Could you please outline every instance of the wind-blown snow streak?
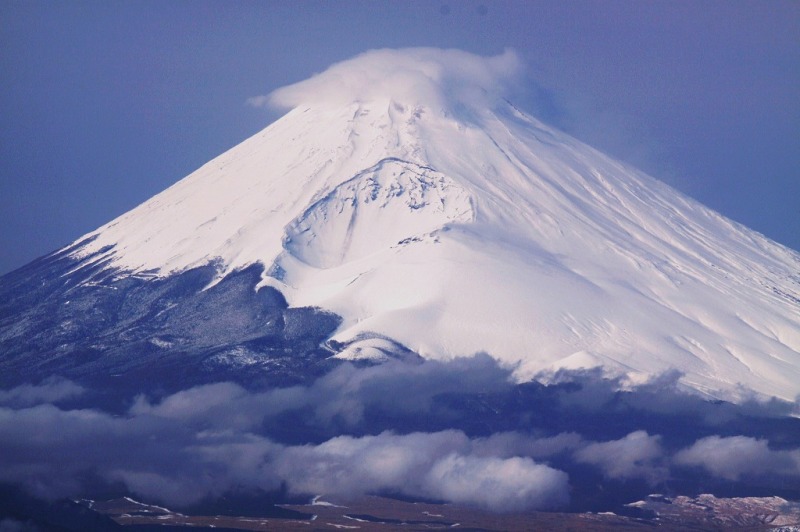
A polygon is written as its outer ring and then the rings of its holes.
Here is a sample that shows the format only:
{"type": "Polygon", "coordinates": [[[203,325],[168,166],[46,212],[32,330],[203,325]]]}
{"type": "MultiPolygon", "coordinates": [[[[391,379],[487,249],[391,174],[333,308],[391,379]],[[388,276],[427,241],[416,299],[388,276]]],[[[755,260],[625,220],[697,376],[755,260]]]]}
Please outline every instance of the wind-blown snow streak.
{"type": "Polygon", "coordinates": [[[111,266],[134,272],[154,270],[161,276],[219,259],[227,272],[260,261],[267,269],[263,284],[278,287],[293,305],[316,305],[333,311],[345,318],[334,339],[345,341],[371,331],[393,339],[429,358],[447,358],[485,351],[516,368],[517,378],[527,379],[558,368],[597,366],[638,378],[676,368],[684,373],[684,385],[718,397],[737,398],[751,391],[793,400],[800,390],[800,255],[726,218],[661,183],[524,114],[501,97],[520,71],[513,52],[487,59],[456,51],[416,50],[370,52],[334,66],[322,74],[261,99],[293,108],[281,119],[140,206],[87,236],[97,237],[78,253],[91,253],[110,245],[111,266]]]}

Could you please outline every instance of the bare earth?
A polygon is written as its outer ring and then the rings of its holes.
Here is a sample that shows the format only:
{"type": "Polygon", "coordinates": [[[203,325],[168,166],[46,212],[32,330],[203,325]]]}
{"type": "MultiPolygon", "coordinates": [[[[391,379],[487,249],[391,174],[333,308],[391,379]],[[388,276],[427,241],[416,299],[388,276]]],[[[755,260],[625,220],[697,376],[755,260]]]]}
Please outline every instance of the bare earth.
{"type": "Polygon", "coordinates": [[[284,508],[313,515],[311,519],[301,520],[228,516],[198,516],[184,515],[164,508],[126,499],[117,499],[103,502],[81,501],[87,506],[100,513],[108,515],[122,525],[166,525],[221,529],[256,530],[359,530],[370,531],[455,529],[492,531],[569,530],[593,531],[646,529],[715,530],[779,530],[783,532],[800,532],[800,503],[786,501],[778,497],[717,498],[712,495],[703,495],[693,498],[681,496],[672,498],[652,494],[647,500],[630,503],[629,508],[643,512],[643,517],[629,517],[606,513],[572,513],[540,512],[497,514],[457,505],[408,502],[381,497],[371,496],[352,501],[323,500],[318,497],[312,504],[283,506],[284,508]]]}

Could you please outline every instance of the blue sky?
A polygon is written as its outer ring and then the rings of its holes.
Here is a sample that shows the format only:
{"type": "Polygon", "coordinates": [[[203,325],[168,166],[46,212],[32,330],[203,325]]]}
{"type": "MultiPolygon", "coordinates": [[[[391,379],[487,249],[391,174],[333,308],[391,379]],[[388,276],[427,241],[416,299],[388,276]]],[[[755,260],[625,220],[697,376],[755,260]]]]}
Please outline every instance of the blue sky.
{"type": "Polygon", "coordinates": [[[46,2],[0,2],[0,274],[64,245],[133,207],[278,118],[275,112],[247,106],[246,99],[303,79],[333,63],[373,48],[423,46],[454,48],[493,56],[512,46],[529,67],[529,96],[519,104],[552,124],[613,155],[634,164],[733,219],[800,250],[800,3],[794,1],[654,2],[627,1],[411,2],[100,1],[46,2]]]}

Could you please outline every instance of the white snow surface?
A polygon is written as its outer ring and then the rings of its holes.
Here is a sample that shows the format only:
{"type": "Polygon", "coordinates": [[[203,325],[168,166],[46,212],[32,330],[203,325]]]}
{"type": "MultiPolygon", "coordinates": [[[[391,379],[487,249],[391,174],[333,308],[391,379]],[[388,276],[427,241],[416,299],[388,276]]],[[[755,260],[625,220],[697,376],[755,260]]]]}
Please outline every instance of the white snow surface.
{"type": "Polygon", "coordinates": [[[513,368],[518,379],[542,378],[556,369],[598,367],[636,382],[675,368],[683,373],[681,384],[714,397],[741,401],[754,393],[794,401],[800,392],[800,254],[726,218],[656,180],[532,118],[500,98],[476,106],[469,98],[441,104],[441,92],[433,99],[405,88],[399,93],[370,91],[368,99],[300,102],[281,119],[141,205],[86,236],[96,238],[75,252],[81,256],[113,245],[102,257],[123,271],[164,276],[217,260],[221,275],[257,262],[266,266],[262,284],[279,288],[293,306],[322,306],[345,319],[333,338],[345,343],[368,332],[392,338],[427,358],[446,359],[484,351],[513,368]]]}

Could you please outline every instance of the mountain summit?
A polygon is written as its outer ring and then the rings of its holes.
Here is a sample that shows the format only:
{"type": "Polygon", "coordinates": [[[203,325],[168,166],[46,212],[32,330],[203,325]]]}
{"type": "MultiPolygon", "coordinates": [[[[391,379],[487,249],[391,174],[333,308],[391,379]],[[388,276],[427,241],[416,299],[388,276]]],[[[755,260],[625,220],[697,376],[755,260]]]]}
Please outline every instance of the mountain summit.
{"type": "MultiPolygon", "coordinates": [[[[228,318],[212,293],[225,280],[258,268],[250,288],[237,294],[283,294],[282,321],[288,329],[291,309],[340,317],[314,341],[338,358],[371,359],[411,352],[442,360],[483,351],[514,368],[517,379],[546,378],[561,368],[598,368],[637,382],[674,369],[682,374],[681,384],[713,397],[740,400],[752,393],[794,400],[800,391],[800,255],[718,214],[660,182],[525,114],[506,99],[521,70],[512,51],[490,59],[456,51],[412,49],[371,51],[253,102],[289,107],[288,114],[146,202],[39,263],[38,269],[61,260],[59,300],[66,305],[72,291],[124,283],[156,287],[197,269],[213,267],[213,273],[178,295],[153,297],[124,329],[113,329],[115,347],[131,336],[155,349],[169,350],[190,336],[186,325],[170,325],[169,334],[153,324],[190,296],[195,314],[182,314],[180,324],[199,314],[207,325],[228,318]]],[[[231,339],[210,342],[202,358],[246,366],[265,354],[257,342],[234,347],[231,339]]],[[[4,343],[32,334],[32,320],[0,320],[4,343]]],[[[107,340],[122,303],[109,304],[93,335],[107,340]]],[[[39,274],[7,275],[2,282],[19,288],[39,274]]],[[[128,351],[117,365],[98,365],[115,374],[132,364],[128,351]]],[[[98,340],[95,362],[111,347],[98,340]]],[[[47,348],[51,362],[61,356],[55,344],[47,348]]],[[[47,326],[55,331],[66,326],[57,320],[47,326]]],[[[248,341],[259,334],[247,327],[248,341]]]]}

